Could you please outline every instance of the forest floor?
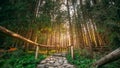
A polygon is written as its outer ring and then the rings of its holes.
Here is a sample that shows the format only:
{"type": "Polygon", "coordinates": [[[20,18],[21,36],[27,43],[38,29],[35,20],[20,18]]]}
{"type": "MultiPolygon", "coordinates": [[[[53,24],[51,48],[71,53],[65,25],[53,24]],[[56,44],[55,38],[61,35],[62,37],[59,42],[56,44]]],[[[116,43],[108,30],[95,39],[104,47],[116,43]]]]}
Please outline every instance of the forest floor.
{"type": "Polygon", "coordinates": [[[59,54],[55,54],[53,55],[48,57],[40,62],[41,63],[37,65],[37,68],[75,68],[75,66],[68,63],[67,58],[66,60],[65,54],[57,53],[59,54]]]}

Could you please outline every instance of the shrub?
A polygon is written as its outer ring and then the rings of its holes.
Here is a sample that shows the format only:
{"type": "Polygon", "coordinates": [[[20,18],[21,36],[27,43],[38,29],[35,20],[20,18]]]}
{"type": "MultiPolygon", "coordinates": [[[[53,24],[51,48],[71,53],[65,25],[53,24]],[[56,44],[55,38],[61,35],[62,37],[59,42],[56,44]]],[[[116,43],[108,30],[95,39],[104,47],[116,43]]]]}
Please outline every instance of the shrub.
{"type": "Polygon", "coordinates": [[[68,62],[69,62],[74,65],[77,67],[75,68],[90,68],[91,64],[96,60],[94,59],[88,58],[88,57],[81,55],[79,52],[75,51],[74,55],[74,59],[72,59],[70,54],[69,52],[67,56],[66,56],[68,60],[68,62]]]}
{"type": "Polygon", "coordinates": [[[17,50],[13,52],[6,52],[2,58],[0,58],[0,62],[1,68],[36,68],[37,63],[39,62],[47,56],[42,55],[41,54],[37,60],[35,60],[34,53],[28,53],[24,52],[21,50],[17,50]]]}

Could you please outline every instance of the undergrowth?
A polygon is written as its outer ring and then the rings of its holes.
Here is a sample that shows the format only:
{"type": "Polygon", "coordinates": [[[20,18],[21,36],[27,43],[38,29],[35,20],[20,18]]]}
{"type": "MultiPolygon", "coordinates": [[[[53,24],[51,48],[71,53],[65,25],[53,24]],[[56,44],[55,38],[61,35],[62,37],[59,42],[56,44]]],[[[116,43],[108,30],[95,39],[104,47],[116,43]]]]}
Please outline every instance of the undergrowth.
{"type": "Polygon", "coordinates": [[[102,68],[120,68],[120,58],[119,60],[112,62],[101,67],[102,68]]]}
{"type": "Polygon", "coordinates": [[[28,53],[24,52],[21,50],[17,50],[13,52],[5,52],[0,59],[0,68],[36,68],[36,65],[47,56],[44,55],[40,55],[36,61],[34,56],[36,55],[33,53],[28,53]]]}
{"type": "Polygon", "coordinates": [[[68,53],[66,57],[67,57],[68,62],[74,65],[75,65],[76,68],[92,68],[90,67],[91,65],[95,60],[95,59],[88,58],[84,56],[82,56],[78,53],[74,53],[74,59],[72,59],[70,53],[68,53]]]}
{"type": "MultiPolygon", "coordinates": [[[[73,66],[74,64],[76,68],[95,68],[91,66],[93,65],[91,64],[96,63],[94,62],[105,56],[102,55],[104,54],[99,55],[101,54],[97,55],[96,53],[97,56],[93,58],[91,58],[86,55],[81,55],[79,51],[74,51],[74,56],[73,60],[69,52],[66,56],[66,57],[69,63],[73,64],[73,66]],[[103,57],[101,57],[101,56],[102,56],[103,57]]],[[[99,68],[120,68],[120,58],[119,60],[112,62],[102,66],[102,67],[99,68]]]]}

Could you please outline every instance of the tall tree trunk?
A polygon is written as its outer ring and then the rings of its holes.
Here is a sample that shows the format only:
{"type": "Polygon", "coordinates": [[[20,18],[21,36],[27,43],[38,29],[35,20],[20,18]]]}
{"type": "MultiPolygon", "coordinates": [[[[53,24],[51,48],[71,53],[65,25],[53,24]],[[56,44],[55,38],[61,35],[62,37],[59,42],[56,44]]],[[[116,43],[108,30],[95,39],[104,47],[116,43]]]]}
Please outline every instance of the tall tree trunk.
{"type": "Polygon", "coordinates": [[[71,45],[70,43],[71,47],[71,49],[70,47],[71,51],[71,56],[73,59],[73,31],[71,19],[70,14],[69,1],[70,0],[67,0],[67,7],[68,15],[69,25],[70,37],[70,41],[71,45]]]}

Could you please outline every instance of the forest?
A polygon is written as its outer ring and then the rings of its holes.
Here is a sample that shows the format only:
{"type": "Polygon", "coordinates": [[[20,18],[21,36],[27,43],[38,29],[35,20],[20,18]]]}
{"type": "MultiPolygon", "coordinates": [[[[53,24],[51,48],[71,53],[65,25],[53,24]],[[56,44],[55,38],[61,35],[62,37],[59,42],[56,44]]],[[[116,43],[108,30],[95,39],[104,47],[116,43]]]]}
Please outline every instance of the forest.
{"type": "Polygon", "coordinates": [[[0,0],[0,68],[120,68],[120,0],[0,0]]]}

